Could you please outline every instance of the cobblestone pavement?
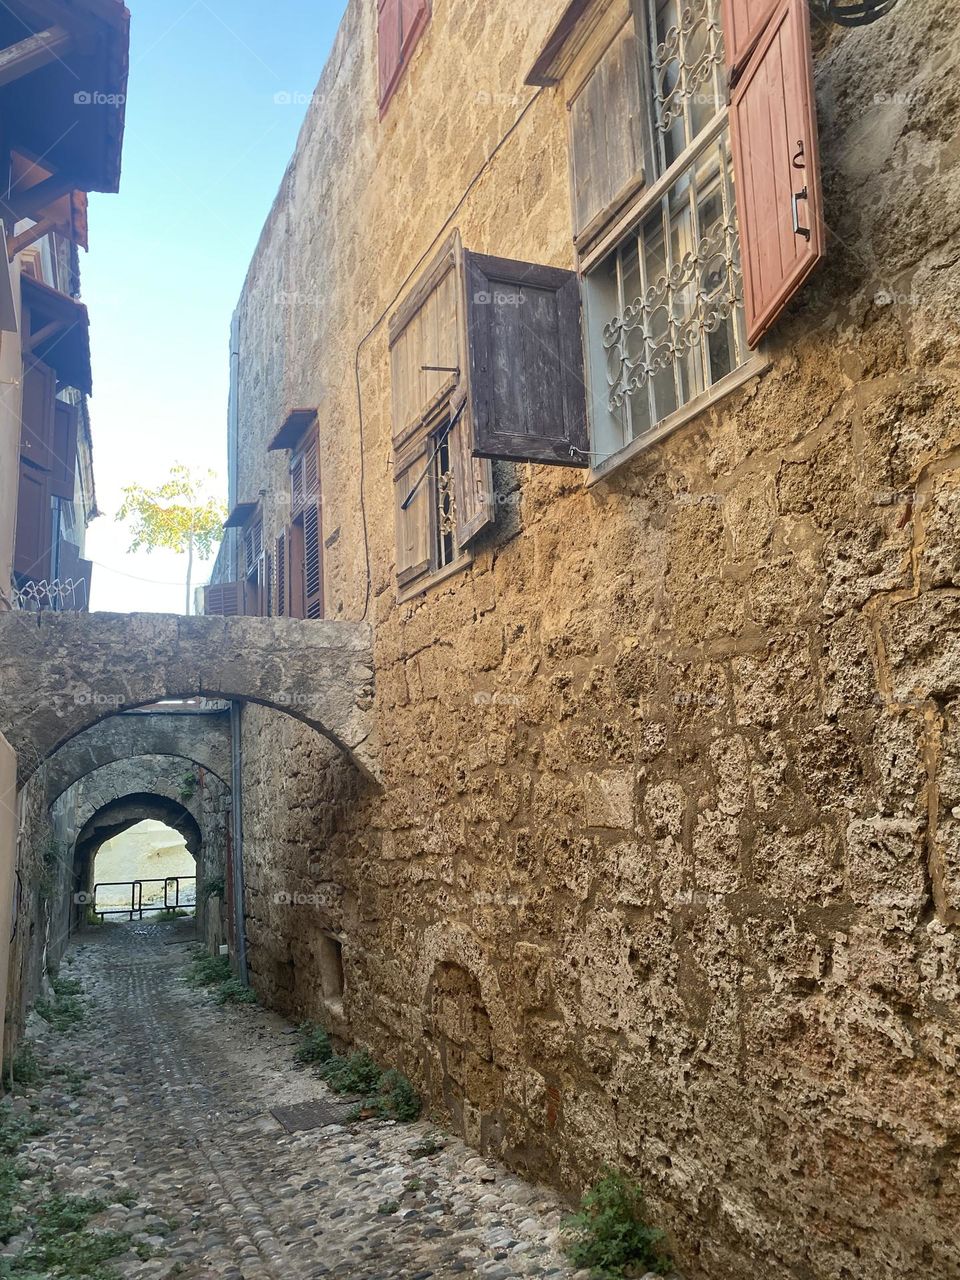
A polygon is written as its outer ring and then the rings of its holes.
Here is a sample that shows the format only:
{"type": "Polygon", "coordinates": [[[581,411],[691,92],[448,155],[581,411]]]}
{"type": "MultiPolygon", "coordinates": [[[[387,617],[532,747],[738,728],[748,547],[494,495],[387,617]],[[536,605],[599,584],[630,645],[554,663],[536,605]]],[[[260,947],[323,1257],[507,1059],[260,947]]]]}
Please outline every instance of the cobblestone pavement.
{"type": "Polygon", "coordinates": [[[328,1095],[322,1082],[293,1064],[294,1039],[288,1023],[253,1006],[219,1006],[180,980],[189,954],[174,925],[135,923],[88,931],[63,973],[82,980],[90,1008],[84,1021],[67,1033],[46,1036],[45,1057],[92,1072],[78,1098],[46,1086],[46,1104],[55,1109],[53,1131],[29,1144],[29,1160],[54,1171],[58,1191],[98,1196],[112,1204],[91,1225],[136,1233],[134,1240],[160,1248],[163,1254],[143,1263],[132,1253],[119,1261],[118,1271],[131,1278],[178,1276],[230,1280],[281,1280],[328,1276],[399,1278],[571,1276],[557,1248],[561,1208],[551,1193],[527,1184],[445,1134],[438,1152],[423,1157],[410,1150],[436,1129],[425,1120],[409,1126],[373,1120],[288,1135],[268,1109],[328,1095]],[[114,1201],[125,1189],[136,1199],[131,1208],[114,1201]]]}

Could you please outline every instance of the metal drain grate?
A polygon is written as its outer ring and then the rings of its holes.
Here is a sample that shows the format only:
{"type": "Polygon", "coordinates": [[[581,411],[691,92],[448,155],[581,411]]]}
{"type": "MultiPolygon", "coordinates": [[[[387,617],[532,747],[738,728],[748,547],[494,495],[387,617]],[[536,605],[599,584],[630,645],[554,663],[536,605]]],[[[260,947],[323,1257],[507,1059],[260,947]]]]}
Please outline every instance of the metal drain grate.
{"type": "Polygon", "coordinates": [[[356,1107],[356,1101],[344,1101],[329,1099],[316,1099],[287,1107],[270,1108],[270,1112],[288,1133],[307,1131],[332,1124],[344,1124],[356,1107]]]}

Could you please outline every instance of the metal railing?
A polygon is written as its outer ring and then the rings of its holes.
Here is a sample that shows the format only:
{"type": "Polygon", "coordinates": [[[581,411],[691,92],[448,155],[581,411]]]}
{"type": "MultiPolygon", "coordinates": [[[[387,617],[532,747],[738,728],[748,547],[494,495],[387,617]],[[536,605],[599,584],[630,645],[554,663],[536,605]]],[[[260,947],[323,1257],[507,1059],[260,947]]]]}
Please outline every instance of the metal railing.
{"type": "Polygon", "coordinates": [[[84,577],[76,579],[69,577],[64,579],[44,580],[37,581],[31,580],[24,582],[18,587],[14,584],[12,597],[14,608],[19,611],[40,612],[45,610],[85,612],[89,606],[87,581],[84,577]]]}
{"type": "Polygon", "coordinates": [[[135,918],[142,920],[145,914],[174,911],[196,906],[196,876],[173,876],[120,882],[99,882],[94,885],[92,911],[103,920],[106,916],[126,915],[131,922],[135,918]],[[130,888],[130,906],[108,908],[99,906],[97,901],[99,891],[106,888],[130,888]],[[143,885],[163,884],[163,901],[145,905],[143,899],[143,885]],[[192,898],[181,901],[180,885],[191,883],[195,886],[192,898]]]}

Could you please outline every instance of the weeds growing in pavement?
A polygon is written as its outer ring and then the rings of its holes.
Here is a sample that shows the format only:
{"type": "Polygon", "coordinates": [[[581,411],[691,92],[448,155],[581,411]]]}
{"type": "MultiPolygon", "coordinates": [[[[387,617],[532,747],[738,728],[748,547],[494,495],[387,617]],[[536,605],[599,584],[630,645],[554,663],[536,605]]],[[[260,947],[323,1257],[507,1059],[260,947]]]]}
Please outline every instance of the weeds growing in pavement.
{"type": "Polygon", "coordinates": [[[59,977],[55,977],[51,979],[52,998],[40,997],[34,1003],[34,1011],[56,1030],[65,1031],[84,1019],[85,1011],[80,996],[82,988],[79,980],[59,977]]]}
{"type": "Polygon", "coordinates": [[[198,987],[209,986],[225,982],[232,977],[229,958],[225,956],[211,956],[199,949],[194,954],[185,979],[189,986],[198,987]]]}
{"type": "Polygon", "coordinates": [[[364,1100],[350,1115],[351,1120],[375,1116],[407,1122],[415,1120],[421,1112],[421,1100],[408,1079],[395,1068],[382,1072],[367,1050],[359,1050],[345,1057],[332,1055],[319,1066],[317,1073],[336,1093],[361,1094],[364,1100]]]}
{"type": "Polygon", "coordinates": [[[168,922],[189,916],[189,912],[180,908],[165,908],[156,914],[154,917],[155,922],[168,922]]]}
{"type": "Polygon", "coordinates": [[[648,1273],[665,1274],[671,1270],[671,1262],[660,1246],[664,1233],[649,1226],[646,1220],[646,1208],[640,1187],[614,1168],[605,1168],[599,1179],[582,1197],[580,1211],[564,1225],[570,1237],[566,1250],[572,1263],[579,1268],[590,1269],[597,1280],[611,1280],[648,1273]]]}
{"type": "Polygon", "coordinates": [[[245,986],[238,978],[231,976],[219,985],[215,995],[216,1002],[220,1004],[257,1004],[257,994],[249,987],[245,986]]]}
{"type": "Polygon", "coordinates": [[[299,1043],[294,1055],[295,1061],[302,1065],[309,1065],[328,1062],[333,1058],[333,1051],[328,1034],[322,1026],[311,1022],[304,1022],[298,1026],[297,1032],[299,1043]]]}
{"type": "Polygon", "coordinates": [[[380,1117],[393,1119],[403,1122],[412,1122],[419,1117],[421,1109],[421,1100],[408,1079],[401,1072],[391,1069],[384,1073],[379,1081],[377,1095],[367,1101],[366,1106],[374,1111],[380,1117]]]}
{"type": "Polygon", "coordinates": [[[375,1091],[381,1077],[381,1071],[367,1050],[359,1050],[345,1057],[333,1056],[318,1068],[318,1074],[335,1092],[367,1095],[375,1091]]]}

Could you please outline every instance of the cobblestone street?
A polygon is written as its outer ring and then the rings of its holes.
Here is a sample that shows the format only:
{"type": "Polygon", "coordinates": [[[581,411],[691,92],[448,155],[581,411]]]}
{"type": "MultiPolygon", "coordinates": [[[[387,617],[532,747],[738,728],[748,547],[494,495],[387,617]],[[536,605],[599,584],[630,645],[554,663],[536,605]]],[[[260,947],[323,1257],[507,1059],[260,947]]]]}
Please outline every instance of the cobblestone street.
{"type": "Polygon", "coordinates": [[[40,1092],[52,1131],[28,1144],[26,1159],[35,1170],[52,1172],[57,1192],[97,1196],[111,1204],[91,1225],[133,1233],[135,1242],[156,1249],[156,1256],[143,1262],[132,1252],[118,1261],[117,1270],[129,1277],[291,1278],[328,1276],[384,1278],[570,1276],[557,1248],[561,1208],[551,1193],[527,1185],[423,1120],[409,1126],[375,1120],[287,1134],[269,1109],[328,1096],[325,1084],[293,1063],[295,1043],[290,1025],[255,1006],[220,1006],[181,979],[190,952],[177,925],[134,924],[88,931],[63,970],[83,982],[86,1017],[64,1034],[45,1030],[41,1038],[44,1059],[92,1073],[77,1096],[48,1085],[40,1092]],[[433,1155],[416,1153],[427,1134],[437,1135],[443,1145],[433,1155]]]}

